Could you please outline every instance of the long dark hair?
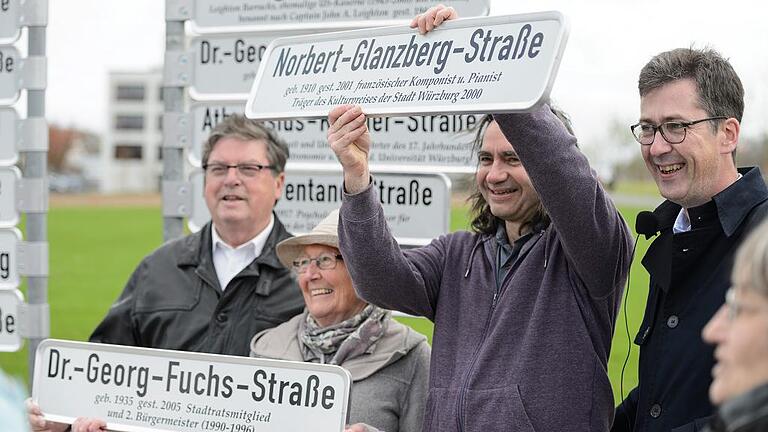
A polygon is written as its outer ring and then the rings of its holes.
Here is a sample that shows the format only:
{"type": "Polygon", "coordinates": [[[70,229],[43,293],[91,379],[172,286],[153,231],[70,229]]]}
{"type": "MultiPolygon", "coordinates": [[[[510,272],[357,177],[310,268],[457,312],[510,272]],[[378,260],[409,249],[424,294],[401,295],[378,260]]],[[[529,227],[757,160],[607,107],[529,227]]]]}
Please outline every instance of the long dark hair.
{"type": "MultiPolygon", "coordinates": [[[[503,220],[495,216],[491,213],[490,206],[481,193],[477,182],[474,182],[472,193],[467,200],[471,204],[470,215],[472,216],[471,227],[474,232],[485,234],[494,234],[503,220]]],[[[528,221],[524,221],[520,226],[520,231],[516,234],[521,235],[525,230],[537,227],[546,227],[550,222],[549,214],[539,200],[533,216],[528,221]]],[[[472,153],[475,154],[481,149],[484,135],[487,128],[493,120],[492,114],[485,114],[475,128],[475,134],[472,147],[472,153]]],[[[550,106],[551,111],[560,119],[566,129],[570,134],[574,135],[570,119],[565,112],[553,106],[550,106]]]]}

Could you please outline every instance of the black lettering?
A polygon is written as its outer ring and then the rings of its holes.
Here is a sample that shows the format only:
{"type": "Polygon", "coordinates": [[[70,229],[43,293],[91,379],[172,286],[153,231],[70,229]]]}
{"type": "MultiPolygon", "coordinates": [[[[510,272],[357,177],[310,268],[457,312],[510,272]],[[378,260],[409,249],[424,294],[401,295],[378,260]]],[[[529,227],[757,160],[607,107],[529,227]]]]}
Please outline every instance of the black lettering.
{"type": "Polygon", "coordinates": [[[8,252],[2,252],[0,255],[0,278],[4,279],[8,279],[10,275],[10,256],[8,252]]]}
{"type": "Polygon", "coordinates": [[[368,40],[364,39],[358,45],[352,58],[352,62],[350,68],[354,71],[358,70],[363,65],[363,61],[365,56],[361,51],[365,48],[367,48],[369,43],[368,40]]]}
{"type": "Polygon", "coordinates": [[[58,350],[54,349],[50,349],[49,353],[48,368],[48,373],[47,377],[52,378],[58,376],[60,354],[58,350]]]}
{"type": "Polygon", "coordinates": [[[171,385],[172,381],[178,379],[179,377],[178,375],[174,373],[173,369],[179,366],[179,362],[175,361],[170,361],[168,364],[168,370],[166,378],[166,392],[170,392],[171,390],[171,385]]]}
{"type": "Polygon", "coordinates": [[[226,374],[222,380],[222,387],[225,389],[221,392],[221,396],[225,398],[229,398],[232,396],[233,392],[233,386],[232,388],[233,379],[231,376],[227,375],[226,374]]]}
{"type": "Polygon", "coordinates": [[[322,400],[321,404],[323,408],[327,409],[331,409],[334,405],[333,400],[335,396],[335,389],[331,386],[326,386],[323,390],[322,400]]]}
{"type": "Polygon", "coordinates": [[[218,53],[219,47],[212,46],[210,42],[206,40],[202,40],[200,44],[200,64],[216,63],[218,59],[218,53]]]}
{"type": "Polygon", "coordinates": [[[98,380],[98,367],[99,369],[98,363],[100,359],[97,353],[92,353],[88,358],[86,370],[86,378],[89,382],[94,383],[98,380]],[[93,363],[97,363],[94,365],[93,363]]]}
{"type": "Polygon", "coordinates": [[[544,38],[543,34],[539,32],[534,35],[531,41],[531,44],[529,49],[528,58],[535,58],[540,52],[540,48],[543,44],[543,38],[544,38]],[[535,53],[534,51],[535,48],[535,53]]]}
{"type": "Polygon", "coordinates": [[[264,385],[260,382],[260,378],[265,379],[267,375],[263,370],[260,369],[254,372],[253,378],[253,382],[255,386],[259,389],[260,393],[257,397],[257,392],[251,392],[252,399],[257,402],[263,401],[266,393],[266,389],[264,385]]]}
{"type": "Polygon", "coordinates": [[[474,31],[471,36],[469,43],[471,50],[465,54],[464,58],[466,63],[470,63],[470,62],[474,61],[477,56],[479,47],[478,43],[476,42],[476,38],[482,38],[484,34],[483,28],[482,30],[481,28],[474,31]]]}

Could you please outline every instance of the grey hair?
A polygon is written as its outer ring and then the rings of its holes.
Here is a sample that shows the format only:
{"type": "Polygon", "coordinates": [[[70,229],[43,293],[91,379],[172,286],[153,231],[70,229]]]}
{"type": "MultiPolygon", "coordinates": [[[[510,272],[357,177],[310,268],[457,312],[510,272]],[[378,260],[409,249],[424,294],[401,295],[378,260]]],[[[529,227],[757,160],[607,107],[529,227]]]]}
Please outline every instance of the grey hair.
{"type": "Polygon", "coordinates": [[[270,165],[274,166],[273,173],[278,174],[284,172],[286,162],[289,155],[289,149],[286,143],[282,140],[272,131],[261,123],[247,118],[240,114],[232,114],[227,117],[214,128],[204,144],[202,152],[202,164],[206,165],[211,153],[216,145],[221,139],[229,137],[247,141],[255,140],[264,141],[267,148],[267,154],[270,165]]]}
{"type": "MultiPolygon", "coordinates": [[[[729,61],[716,51],[709,48],[698,49],[692,48],[680,48],[660,53],[651,59],[642,69],[639,76],[638,85],[640,96],[644,96],[649,92],[666,84],[681,79],[690,79],[694,81],[697,89],[699,106],[711,117],[720,116],[736,118],[740,123],[744,109],[744,91],[741,81],[729,61]]],[[[717,130],[719,122],[712,122],[713,132],[717,130]]]]}
{"type": "Polygon", "coordinates": [[[751,232],[739,248],[736,254],[731,278],[733,285],[758,294],[768,298],[768,218],[751,232]]]}

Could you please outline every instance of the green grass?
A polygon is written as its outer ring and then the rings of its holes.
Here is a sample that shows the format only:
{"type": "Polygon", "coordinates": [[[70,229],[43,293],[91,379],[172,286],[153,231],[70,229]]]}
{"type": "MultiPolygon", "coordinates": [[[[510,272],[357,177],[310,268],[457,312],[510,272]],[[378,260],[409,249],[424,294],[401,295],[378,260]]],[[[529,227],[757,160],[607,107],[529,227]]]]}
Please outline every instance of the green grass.
{"type": "MultiPolygon", "coordinates": [[[[49,302],[51,306],[51,337],[75,340],[85,340],[123,288],[125,282],[140,259],[161,244],[162,221],[160,209],[156,207],[80,207],[76,208],[51,208],[48,218],[48,231],[50,246],[49,302]]],[[[630,294],[628,301],[630,336],[634,337],[641,320],[647,293],[648,277],[637,259],[632,269],[630,294]]],[[[614,396],[619,400],[619,377],[628,346],[623,310],[617,323],[608,372],[614,387],[614,396]]],[[[0,368],[27,381],[28,354],[26,347],[17,353],[0,353],[0,368]]],[[[636,385],[637,347],[633,345],[632,354],[625,373],[625,393],[636,385]]],[[[451,230],[464,229],[468,226],[465,207],[452,208],[451,230]]],[[[431,338],[432,324],[425,319],[413,318],[400,319],[431,338]]],[[[626,220],[633,221],[640,208],[620,208],[626,220]]],[[[641,239],[636,255],[642,256],[649,243],[641,239]]]]}
{"type": "Polygon", "coordinates": [[[631,195],[638,195],[659,197],[659,193],[656,184],[652,181],[626,180],[617,181],[615,190],[616,192],[631,195]]]}

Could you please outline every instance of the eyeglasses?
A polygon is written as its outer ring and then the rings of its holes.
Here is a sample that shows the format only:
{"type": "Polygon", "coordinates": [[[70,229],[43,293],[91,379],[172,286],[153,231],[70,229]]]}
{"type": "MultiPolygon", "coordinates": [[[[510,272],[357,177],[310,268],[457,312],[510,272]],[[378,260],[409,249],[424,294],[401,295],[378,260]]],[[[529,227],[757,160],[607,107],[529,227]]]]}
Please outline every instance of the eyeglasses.
{"type": "Polygon", "coordinates": [[[257,176],[262,171],[266,169],[274,170],[276,167],[272,165],[265,165],[253,163],[246,163],[231,165],[219,163],[212,163],[210,164],[204,164],[202,167],[206,174],[215,178],[220,178],[226,176],[231,168],[236,168],[238,175],[242,178],[251,178],[257,176]]]}
{"type": "Polygon", "coordinates": [[[724,116],[716,116],[688,122],[684,121],[678,121],[666,122],[659,125],[655,125],[648,123],[639,123],[630,126],[631,131],[636,140],[642,145],[650,145],[654,142],[657,130],[659,131],[664,139],[670,144],[676,144],[680,143],[685,139],[688,128],[701,122],[728,119],[724,116]]]}
{"type": "Polygon", "coordinates": [[[752,314],[760,311],[761,307],[746,304],[737,300],[736,290],[732,287],[727,290],[725,304],[727,311],[727,319],[731,322],[744,313],[752,314]]]}
{"type": "Polygon", "coordinates": [[[298,273],[305,273],[313,261],[314,261],[317,267],[322,270],[328,270],[333,269],[337,266],[337,261],[342,260],[342,256],[339,254],[322,254],[315,258],[303,257],[298,258],[292,262],[293,269],[298,273]]]}

